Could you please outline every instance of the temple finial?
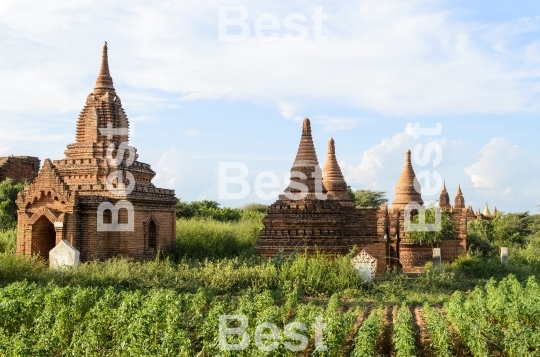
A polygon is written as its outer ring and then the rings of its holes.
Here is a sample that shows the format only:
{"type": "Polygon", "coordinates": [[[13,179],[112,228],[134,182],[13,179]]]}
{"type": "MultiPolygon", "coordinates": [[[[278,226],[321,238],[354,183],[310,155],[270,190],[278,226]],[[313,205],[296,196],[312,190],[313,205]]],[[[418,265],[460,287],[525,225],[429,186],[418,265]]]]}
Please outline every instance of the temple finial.
{"type": "Polygon", "coordinates": [[[95,89],[103,89],[101,88],[110,89],[114,89],[112,77],[111,78],[109,69],[108,60],[108,46],[106,40],[103,47],[101,67],[97,78],[96,83],[95,89]]]}
{"type": "Polygon", "coordinates": [[[302,134],[305,135],[310,135],[311,137],[311,133],[310,120],[308,118],[305,118],[303,121],[302,134]]]}

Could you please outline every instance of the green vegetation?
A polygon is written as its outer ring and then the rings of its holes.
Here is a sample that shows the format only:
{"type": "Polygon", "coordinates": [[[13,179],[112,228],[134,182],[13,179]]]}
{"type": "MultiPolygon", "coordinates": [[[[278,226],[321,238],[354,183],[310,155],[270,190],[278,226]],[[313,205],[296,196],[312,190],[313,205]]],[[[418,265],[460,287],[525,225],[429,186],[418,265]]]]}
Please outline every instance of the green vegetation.
{"type": "Polygon", "coordinates": [[[15,251],[17,230],[14,228],[6,230],[0,230],[0,252],[5,252],[14,253],[15,251]]]}
{"type": "Polygon", "coordinates": [[[454,223],[451,218],[449,213],[443,212],[441,214],[441,229],[439,230],[428,229],[427,225],[433,225],[436,221],[436,214],[434,208],[429,208],[425,210],[425,222],[420,222],[420,215],[416,214],[411,220],[412,225],[413,224],[420,229],[407,232],[406,240],[419,244],[426,244],[432,246],[436,246],[446,239],[455,239],[456,235],[454,223]]]}
{"type": "MultiPolygon", "coordinates": [[[[500,214],[495,220],[472,222],[469,227],[472,238],[469,253],[437,271],[428,263],[425,274],[413,279],[390,271],[369,283],[361,283],[349,262],[355,251],[345,256],[331,259],[321,254],[310,256],[301,251],[269,258],[259,257],[253,250],[267,207],[256,204],[237,209],[225,209],[209,200],[197,203],[179,204],[176,249],[173,255],[146,262],[136,262],[123,259],[84,263],[78,269],[50,270],[44,261],[14,256],[16,228],[4,229],[0,234],[0,354],[8,356],[56,356],[61,355],[114,356],[268,356],[373,356],[384,355],[411,356],[419,351],[411,308],[421,307],[427,334],[425,345],[436,356],[531,356],[540,354],[540,253],[540,218],[526,214],[500,214]],[[285,337],[273,352],[263,352],[254,342],[255,325],[270,321],[283,333],[286,325],[295,321],[304,323],[308,329],[299,332],[309,338],[307,349],[295,352],[285,348],[284,341],[302,350],[300,342],[285,337]],[[218,325],[219,315],[240,314],[248,317],[251,342],[244,351],[220,351],[219,346],[218,325]],[[499,244],[509,244],[511,254],[509,265],[500,264],[498,254],[499,244]],[[315,343],[318,317],[325,325],[324,346],[315,343]],[[399,311],[394,322],[391,312],[398,307],[399,311]],[[456,343],[463,347],[464,351],[456,348],[456,343]]],[[[238,343],[241,337],[230,335],[227,343],[238,343]]]]}
{"type": "Polygon", "coordinates": [[[466,296],[461,292],[456,292],[444,305],[449,319],[474,356],[491,356],[504,354],[511,357],[518,356],[531,356],[540,354],[540,308],[538,302],[540,295],[540,285],[534,277],[530,277],[524,287],[514,276],[510,276],[498,283],[494,280],[490,280],[485,287],[477,287],[470,295],[466,296]]]}
{"type": "Polygon", "coordinates": [[[261,218],[262,214],[256,213],[242,219],[236,222],[224,222],[211,219],[200,218],[186,219],[179,219],[177,222],[177,243],[176,247],[177,255],[196,259],[215,258],[223,258],[227,257],[253,255],[254,253],[254,246],[257,240],[259,231],[262,227],[261,218]]]}
{"type": "Polygon", "coordinates": [[[383,204],[387,203],[389,201],[385,198],[386,192],[382,191],[366,190],[354,190],[348,185],[348,193],[350,198],[354,201],[357,208],[379,208],[383,204]]]}
{"type": "Polygon", "coordinates": [[[377,349],[383,327],[383,316],[384,310],[381,308],[373,311],[369,317],[365,320],[359,329],[354,341],[355,343],[354,349],[351,356],[356,357],[373,357],[378,356],[377,349]]]}
{"type": "Polygon", "coordinates": [[[255,203],[247,205],[241,209],[240,208],[218,207],[221,205],[218,202],[209,200],[195,201],[189,203],[179,200],[176,206],[176,215],[178,219],[190,219],[194,218],[203,219],[210,219],[222,222],[237,222],[244,218],[260,218],[260,214],[265,214],[268,206],[255,203]]]}
{"type": "Polygon", "coordinates": [[[12,180],[8,178],[1,182],[0,183],[0,232],[12,229],[16,227],[17,212],[17,208],[15,202],[17,198],[18,193],[23,190],[25,184],[13,184],[12,180]]]}
{"type": "Polygon", "coordinates": [[[434,352],[434,357],[451,357],[455,354],[452,353],[452,338],[446,322],[443,316],[434,308],[427,303],[425,303],[423,307],[423,311],[427,324],[427,328],[431,338],[431,347],[434,352]]]}
{"type": "Polygon", "coordinates": [[[413,317],[411,313],[407,304],[402,304],[398,312],[396,320],[394,326],[394,344],[396,352],[396,357],[412,357],[416,356],[415,345],[414,333],[413,328],[413,317]]]}
{"type": "Polygon", "coordinates": [[[476,220],[468,223],[469,246],[474,250],[486,255],[493,253],[493,249],[499,246],[503,246],[520,249],[534,242],[540,241],[540,214],[530,215],[528,211],[521,213],[498,213],[496,217],[491,221],[486,220],[482,221],[476,220]]]}

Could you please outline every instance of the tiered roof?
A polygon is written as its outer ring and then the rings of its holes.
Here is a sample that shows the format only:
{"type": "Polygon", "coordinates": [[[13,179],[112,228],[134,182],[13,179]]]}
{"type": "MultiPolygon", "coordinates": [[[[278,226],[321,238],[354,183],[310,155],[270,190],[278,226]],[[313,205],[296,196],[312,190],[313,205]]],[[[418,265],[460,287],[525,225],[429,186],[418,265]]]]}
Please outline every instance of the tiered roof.
{"type": "Polygon", "coordinates": [[[307,187],[307,194],[304,198],[309,199],[316,198],[316,190],[318,186],[319,193],[325,194],[326,190],[322,183],[322,171],[320,168],[312,138],[310,122],[308,118],[305,118],[303,122],[301,138],[297,154],[291,169],[291,182],[285,191],[286,196],[297,195],[301,195],[300,185],[307,187]]]}

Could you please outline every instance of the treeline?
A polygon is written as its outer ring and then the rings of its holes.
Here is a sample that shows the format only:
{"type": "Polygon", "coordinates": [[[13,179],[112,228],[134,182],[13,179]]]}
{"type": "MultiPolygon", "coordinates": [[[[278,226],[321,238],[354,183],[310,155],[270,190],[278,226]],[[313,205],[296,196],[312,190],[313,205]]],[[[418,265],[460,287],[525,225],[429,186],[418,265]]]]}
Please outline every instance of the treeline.
{"type": "Polygon", "coordinates": [[[248,204],[241,208],[220,207],[219,203],[215,201],[209,200],[186,202],[179,200],[176,206],[176,215],[177,219],[190,219],[194,218],[199,219],[210,219],[222,222],[237,222],[244,218],[257,219],[261,218],[267,211],[268,206],[263,204],[255,203],[248,204]]]}
{"type": "Polygon", "coordinates": [[[531,215],[529,212],[513,213],[500,213],[495,216],[493,220],[475,220],[468,223],[468,234],[469,248],[482,254],[498,253],[498,247],[504,246],[524,248],[530,245],[534,245],[540,248],[540,214],[535,214],[531,215]]]}

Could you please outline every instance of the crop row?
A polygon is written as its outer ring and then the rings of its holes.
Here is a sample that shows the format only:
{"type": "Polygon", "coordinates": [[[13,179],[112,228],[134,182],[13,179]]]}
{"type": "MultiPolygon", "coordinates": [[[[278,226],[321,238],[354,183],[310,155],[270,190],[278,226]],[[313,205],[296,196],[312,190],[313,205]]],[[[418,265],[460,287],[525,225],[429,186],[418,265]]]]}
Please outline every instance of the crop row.
{"type": "MultiPolygon", "coordinates": [[[[391,352],[398,357],[416,356],[419,352],[414,340],[418,333],[410,306],[404,304],[399,307],[394,322],[390,317],[392,308],[343,299],[336,293],[327,301],[305,300],[300,291],[292,289],[285,293],[268,290],[256,293],[248,289],[241,294],[215,296],[207,290],[181,294],[169,289],[129,290],[110,288],[44,286],[26,282],[18,282],[0,289],[0,354],[4,356],[240,356],[342,356],[369,357],[391,352]],[[224,315],[229,318],[222,324],[224,315]]],[[[534,356],[540,353],[540,285],[532,278],[524,285],[510,277],[498,283],[492,281],[468,294],[455,293],[441,309],[425,304],[421,311],[428,335],[429,347],[435,357],[456,356],[456,342],[464,345],[472,356],[534,356]]]]}

